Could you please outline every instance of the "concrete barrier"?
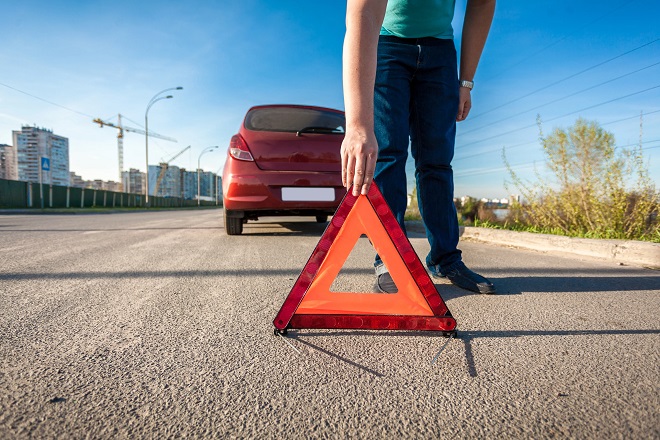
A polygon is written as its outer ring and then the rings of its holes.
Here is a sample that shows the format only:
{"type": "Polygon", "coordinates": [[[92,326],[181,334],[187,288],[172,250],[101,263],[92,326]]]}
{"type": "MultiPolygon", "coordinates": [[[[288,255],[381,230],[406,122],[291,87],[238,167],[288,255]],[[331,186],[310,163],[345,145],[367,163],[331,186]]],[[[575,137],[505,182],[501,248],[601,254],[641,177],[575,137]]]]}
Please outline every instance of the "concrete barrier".
{"type": "MultiPolygon", "coordinates": [[[[461,240],[469,240],[528,249],[544,252],[562,253],[596,258],[624,264],[660,269],[660,243],[655,243],[638,241],[576,238],[554,235],[475,227],[460,227],[461,240]]],[[[407,230],[418,232],[425,232],[422,222],[406,222],[407,230]]]]}

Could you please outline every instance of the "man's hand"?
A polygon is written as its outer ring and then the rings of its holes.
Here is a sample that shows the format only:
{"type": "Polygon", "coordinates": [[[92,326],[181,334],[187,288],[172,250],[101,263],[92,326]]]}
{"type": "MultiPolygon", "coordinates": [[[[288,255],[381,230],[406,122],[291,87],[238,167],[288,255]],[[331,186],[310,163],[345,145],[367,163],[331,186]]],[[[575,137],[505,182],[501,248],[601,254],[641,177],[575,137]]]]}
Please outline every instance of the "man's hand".
{"type": "Polygon", "coordinates": [[[347,0],[346,29],[343,54],[343,82],[346,122],[346,134],[341,148],[342,170],[342,183],[349,191],[352,186],[354,196],[367,194],[373,180],[378,148],[374,132],[374,87],[376,71],[378,39],[388,0],[347,0]]]}
{"type": "Polygon", "coordinates": [[[459,105],[457,115],[455,120],[459,122],[466,119],[470,111],[471,107],[471,90],[466,87],[459,87],[459,105]]]}
{"type": "Polygon", "coordinates": [[[367,194],[373,180],[378,150],[377,142],[374,134],[368,131],[350,130],[349,128],[342,143],[341,149],[342,171],[342,183],[349,191],[352,186],[352,192],[354,196],[363,195],[367,194]]]}

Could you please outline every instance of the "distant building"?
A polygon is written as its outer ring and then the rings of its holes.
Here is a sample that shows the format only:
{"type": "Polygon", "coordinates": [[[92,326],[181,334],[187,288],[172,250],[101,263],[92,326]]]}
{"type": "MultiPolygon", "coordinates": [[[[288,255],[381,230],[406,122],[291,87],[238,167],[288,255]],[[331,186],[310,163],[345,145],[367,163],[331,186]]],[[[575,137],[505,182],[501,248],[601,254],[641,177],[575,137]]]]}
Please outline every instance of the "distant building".
{"type": "Polygon", "coordinates": [[[183,199],[192,200],[196,199],[197,191],[197,173],[195,172],[188,171],[184,169],[180,169],[181,175],[182,195],[183,199]]]}
{"type": "Polygon", "coordinates": [[[70,178],[70,186],[80,188],[85,188],[86,184],[86,181],[82,179],[82,177],[78,175],[74,172],[69,172],[70,178]]]}
{"type": "Polygon", "coordinates": [[[17,180],[32,182],[40,182],[40,172],[42,183],[69,186],[69,143],[67,138],[53,134],[51,130],[36,127],[24,126],[20,131],[13,131],[13,142],[16,152],[15,161],[17,180]],[[42,171],[42,158],[50,159],[49,170],[42,171]]]}
{"type": "Polygon", "coordinates": [[[119,182],[113,181],[104,181],[102,185],[102,189],[108,191],[117,192],[121,192],[121,185],[119,182]]]}
{"type": "Polygon", "coordinates": [[[200,177],[200,197],[204,200],[215,200],[216,174],[211,172],[202,172],[200,177]]]}
{"type": "MultiPolygon", "coordinates": [[[[202,200],[215,200],[216,192],[216,178],[219,186],[220,184],[219,192],[221,192],[221,185],[220,176],[212,172],[206,172],[202,171],[200,174],[199,184],[200,196],[202,200]]],[[[190,200],[196,200],[198,197],[198,187],[197,172],[188,171],[184,169],[181,169],[181,184],[182,198],[190,200]]]]}
{"type": "Polygon", "coordinates": [[[157,166],[149,166],[149,181],[150,195],[160,197],[181,197],[181,175],[180,168],[162,163],[157,166]]]}
{"type": "Polygon", "coordinates": [[[0,144],[0,179],[13,180],[18,180],[16,172],[17,170],[15,161],[16,159],[15,149],[12,145],[0,144]]]}
{"type": "Polygon", "coordinates": [[[128,193],[137,194],[144,194],[146,185],[145,182],[145,173],[140,172],[138,169],[131,168],[129,171],[122,171],[122,178],[123,190],[128,193]]]}

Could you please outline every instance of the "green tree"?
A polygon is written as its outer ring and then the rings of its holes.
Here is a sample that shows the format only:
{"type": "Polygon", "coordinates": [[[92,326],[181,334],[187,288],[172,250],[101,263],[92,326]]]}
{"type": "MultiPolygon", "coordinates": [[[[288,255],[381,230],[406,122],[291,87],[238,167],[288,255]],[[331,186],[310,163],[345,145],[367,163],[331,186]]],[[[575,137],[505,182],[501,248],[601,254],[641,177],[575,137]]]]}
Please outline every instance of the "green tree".
{"type": "Polygon", "coordinates": [[[546,179],[537,171],[535,182],[524,182],[511,168],[503,151],[503,158],[513,181],[523,197],[524,203],[513,207],[513,217],[519,222],[544,231],[555,231],[568,235],[607,238],[636,239],[660,241],[660,227],[657,216],[659,209],[659,195],[649,175],[640,147],[629,149],[617,148],[612,134],[604,130],[595,122],[578,119],[574,125],[566,130],[557,127],[549,136],[544,137],[539,120],[540,137],[551,179],[546,179]]]}

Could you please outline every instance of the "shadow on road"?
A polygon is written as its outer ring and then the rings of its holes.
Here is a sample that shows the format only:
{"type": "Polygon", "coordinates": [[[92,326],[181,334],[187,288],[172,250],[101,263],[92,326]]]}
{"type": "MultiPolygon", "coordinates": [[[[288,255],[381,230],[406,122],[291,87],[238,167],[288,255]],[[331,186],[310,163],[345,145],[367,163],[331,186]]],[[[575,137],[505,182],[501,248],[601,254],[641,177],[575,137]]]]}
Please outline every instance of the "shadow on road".
{"type": "Polygon", "coordinates": [[[131,231],[146,231],[169,230],[212,230],[225,229],[221,227],[147,227],[143,227],[141,228],[96,228],[82,229],[78,228],[76,229],[64,229],[60,228],[54,229],[4,229],[0,232],[74,232],[113,232],[118,231],[122,232],[131,231]]]}
{"type": "Polygon", "coordinates": [[[660,330],[647,329],[633,330],[620,330],[613,329],[609,330],[522,330],[500,331],[467,331],[463,332],[459,331],[457,339],[464,343],[466,360],[469,376],[474,377],[478,376],[472,345],[472,341],[476,339],[495,338],[512,338],[536,336],[548,337],[565,336],[590,336],[594,335],[601,336],[634,335],[656,335],[660,334],[660,330]]]}
{"type": "Polygon", "coordinates": [[[305,222],[292,222],[261,221],[257,222],[249,222],[243,226],[243,235],[250,236],[287,236],[291,235],[304,236],[316,236],[321,237],[327,226],[327,223],[305,222]]]}
{"type": "MultiPolygon", "coordinates": [[[[566,273],[556,276],[549,276],[489,277],[498,289],[498,296],[514,295],[533,292],[541,293],[576,292],[592,293],[618,291],[644,291],[660,289],[660,276],[637,276],[639,272],[626,273],[627,276],[581,276],[586,272],[581,270],[579,274],[566,273]]],[[[250,277],[288,276],[295,279],[300,272],[300,268],[285,268],[281,269],[268,269],[184,270],[138,271],[113,272],[109,271],[50,272],[10,272],[0,273],[0,281],[54,279],[58,280],[75,279],[128,279],[153,278],[242,276],[250,277]]],[[[445,301],[468,295],[478,294],[464,290],[447,283],[439,284],[435,286],[445,301]]],[[[373,269],[369,267],[363,268],[343,268],[341,274],[373,277],[373,269]]],[[[556,274],[557,270],[549,268],[548,272],[556,274]]],[[[603,271],[595,269],[595,274],[603,271]]]]}
{"type": "MultiPolygon", "coordinates": [[[[652,335],[660,335],[660,330],[654,329],[640,329],[634,330],[607,329],[603,330],[505,330],[483,331],[459,331],[456,339],[464,344],[465,355],[468,373],[472,377],[478,377],[477,368],[472,344],[473,340],[492,338],[546,337],[589,336],[652,335]]],[[[422,331],[394,331],[372,330],[333,330],[321,331],[315,330],[289,330],[287,337],[300,342],[314,349],[361,369],[378,377],[383,377],[383,374],[317,346],[300,337],[346,337],[361,336],[370,337],[374,336],[383,337],[418,337],[447,339],[441,333],[422,331]]]]}
{"type": "Polygon", "coordinates": [[[346,358],[338,355],[318,346],[296,336],[292,338],[316,350],[332,357],[341,361],[349,364],[360,369],[377,377],[385,377],[382,373],[357,363],[346,358]]]}
{"type": "Polygon", "coordinates": [[[567,276],[530,276],[497,278],[491,277],[491,281],[496,285],[499,294],[515,294],[535,292],[540,293],[547,292],[551,293],[568,292],[600,292],[623,291],[654,290],[660,289],[660,276],[641,277],[587,276],[567,276]]]}
{"type": "MultiPolygon", "coordinates": [[[[0,273],[0,280],[8,281],[13,280],[32,280],[53,279],[57,280],[78,279],[128,279],[151,278],[204,277],[224,277],[228,276],[251,277],[288,276],[294,279],[301,273],[299,268],[291,269],[271,269],[263,270],[241,269],[213,270],[206,270],[136,271],[116,272],[104,271],[88,272],[68,272],[40,273],[12,272],[0,273]]],[[[342,273],[357,275],[366,275],[373,276],[373,268],[357,269],[346,268],[342,270],[342,273]]]]}

